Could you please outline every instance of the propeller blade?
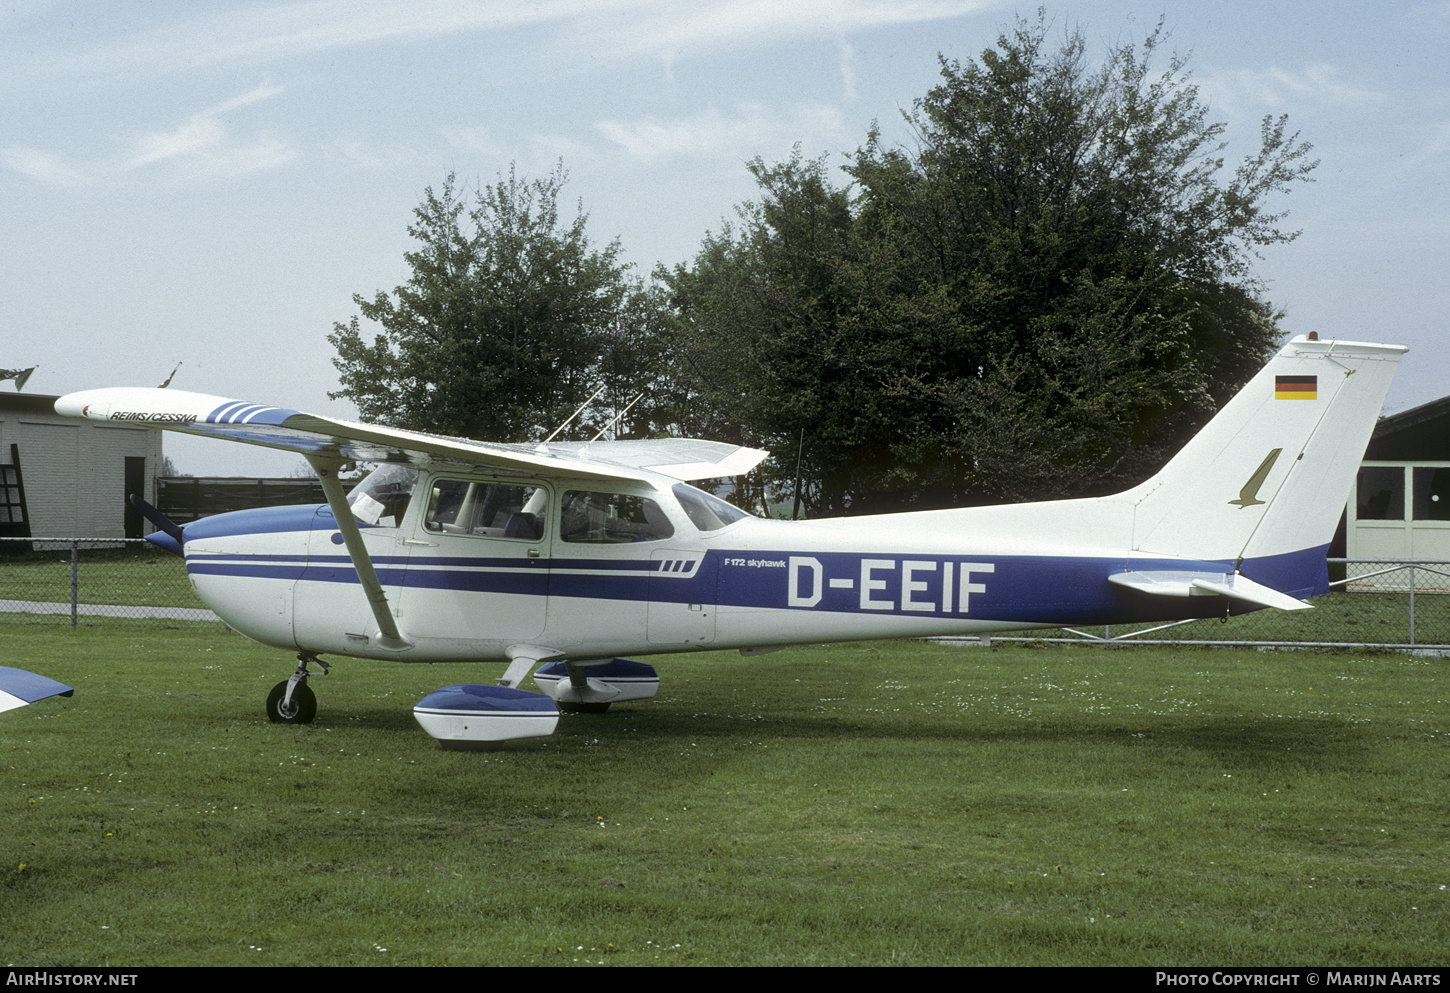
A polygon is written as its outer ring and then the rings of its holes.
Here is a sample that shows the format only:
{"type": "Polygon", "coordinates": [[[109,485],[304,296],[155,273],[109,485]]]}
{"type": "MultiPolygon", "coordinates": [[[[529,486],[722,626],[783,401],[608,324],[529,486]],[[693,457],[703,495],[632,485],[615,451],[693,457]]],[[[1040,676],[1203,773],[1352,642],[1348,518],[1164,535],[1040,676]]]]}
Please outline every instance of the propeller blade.
{"type": "Polygon", "coordinates": [[[182,527],[176,524],[156,508],[135,494],[131,494],[128,499],[134,508],[138,511],[159,530],[172,540],[167,541],[154,534],[149,536],[147,540],[178,555],[183,555],[182,546],[184,539],[182,527]]]}

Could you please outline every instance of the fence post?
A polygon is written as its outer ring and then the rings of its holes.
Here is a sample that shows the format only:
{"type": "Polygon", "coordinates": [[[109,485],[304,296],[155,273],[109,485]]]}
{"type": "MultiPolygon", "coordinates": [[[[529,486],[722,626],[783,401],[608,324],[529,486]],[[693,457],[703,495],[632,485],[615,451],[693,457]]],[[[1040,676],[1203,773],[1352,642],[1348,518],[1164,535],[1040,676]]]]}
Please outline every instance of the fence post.
{"type": "Polygon", "coordinates": [[[1415,635],[1415,589],[1416,585],[1415,576],[1415,568],[1412,563],[1409,567],[1409,579],[1410,583],[1409,596],[1409,643],[1412,645],[1416,644],[1415,635]]]}
{"type": "Polygon", "coordinates": [[[78,605],[78,553],[79,541],[72,538],[71,547],[71,624],[73,628],[77,627],[78,605]]]}

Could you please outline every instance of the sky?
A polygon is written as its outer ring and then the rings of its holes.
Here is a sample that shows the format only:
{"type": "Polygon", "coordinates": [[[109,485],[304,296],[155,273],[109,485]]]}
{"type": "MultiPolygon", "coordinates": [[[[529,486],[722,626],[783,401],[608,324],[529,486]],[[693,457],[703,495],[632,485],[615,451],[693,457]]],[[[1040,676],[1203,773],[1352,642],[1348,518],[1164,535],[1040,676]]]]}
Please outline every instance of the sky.
{"type": "MultiPolygon", "coordinates": [[[[564,164],[564,201],[582,206],[595,245],[617,240],[639,275],[684,262],[757,191],[745,163],[802,155],[843,166],[876,122],[889,144],[911,143],[903,112],[940,80],[938,58],[973,60],[1019,17],[1036,18],[1037,5],[981,0],[474,0],[223,2],[0,0],[0,368],[39,366],[25,392],[58,394],[107,386],[158,385],[181,362],[173,387],[353,419],[356,408],[327,394],[339,388],[328,332],[358,313],[353,300],[404,284],[412,209],[451,174],[470,187],[509,173],[537,179],[564,164]]],[[[1055,35],[1081,29],[1091,56],[1145,37],[1162,18],[1169,52],[1185,56],[1201,99],[1226,127],[1228,166],[1257,151],[1260,120],[1283,113],[1320,162],[1312,182],[1271,203],[1302,236],[1265,250],[1255,269],[1287,332],[1410,345],[1384,410],[1393,414],[1450,392],[1450,2],[1081,0],[1043,8],[1055,35]]],[[[298,456],[170,434],[165,449],[180,471],[196,475],[291,475],[298,456]]]]}

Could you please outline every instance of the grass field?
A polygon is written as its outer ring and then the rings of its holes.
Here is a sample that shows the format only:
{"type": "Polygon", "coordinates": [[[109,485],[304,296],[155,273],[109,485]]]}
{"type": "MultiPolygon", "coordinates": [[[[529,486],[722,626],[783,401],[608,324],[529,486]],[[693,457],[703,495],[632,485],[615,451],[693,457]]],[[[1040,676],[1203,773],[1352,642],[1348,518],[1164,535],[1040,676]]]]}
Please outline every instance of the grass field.
{"type": "MultiPolygon", "coordinates": [[[[1410,598],[1408,593],[1335,592],[1309,600],[1314,609],[1297,611],[1261,610],[1223,620],[1202,620],[1154,632],[1147,636],[1155,639],[1273,641],[1399,644],[1450,644],[1450,595],[1417,593],[1414,606],[1415,625],[1412,639],[1410,624],[1410,598]]],[[[1115,636],[1159,625],[1142,624],[1113,626],[1110,632],[1115,636]]],[[[1086,633],[1101,635],[1102,628],[1085,628],[1086,633]]]]}
{"type": "Polygon", "coordinates": [[[261,713],[265,691],[292,669],[289,658],[225,634],[52,631],[0,626],[5,661],[71,683],[77,694],[0,715],[0,961],[21,965],[448,964],[1034,964],[1071,965],[1444,964],[1450,944],[1450,710],[1443,661],[1405,656],[1183,648],[947,647],[917,642],[809,647],[746,660],[733,653],[660,658],[661,696],[600,715],[564,716],[556,736],[489,753],[444,752],[414,724],[411,705],[446,683],[492,680],[496,668],[341,662],[313,684],[322,703],[314,726],[270,726],[261,713]]]}
{"type": "MultiPolygon", "coordinates": [[[[149,545],[132,544],[122,548],[82,549],[79,556],[77,594],[79,603],[194,608],[206,608],[192,589],[181,558],[149,545]]],[[[68,603],[71,598],[71,561],[69,548],[0,556],[0,599],[68,603]]]]}

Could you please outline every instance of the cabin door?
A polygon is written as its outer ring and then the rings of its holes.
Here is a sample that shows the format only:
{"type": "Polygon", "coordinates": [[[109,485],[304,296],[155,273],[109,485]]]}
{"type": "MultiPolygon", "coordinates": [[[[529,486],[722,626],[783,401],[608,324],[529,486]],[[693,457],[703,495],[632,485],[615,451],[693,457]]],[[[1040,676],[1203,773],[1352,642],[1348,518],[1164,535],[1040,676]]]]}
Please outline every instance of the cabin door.
{"type": "Polygon", "coordinates": [[[408,550],[407,571],[399,606],[400,623],[407,636],[422,647],[462,656],[495,653],[499,647],[535,638],[544,631],[548,604],[549,489],[541,485],[436,476],[420,484],[421,512],[413,516],[414,528],[401,545],[408,550]]]}

